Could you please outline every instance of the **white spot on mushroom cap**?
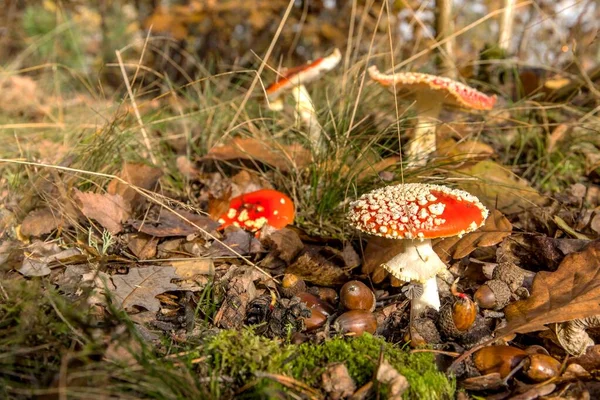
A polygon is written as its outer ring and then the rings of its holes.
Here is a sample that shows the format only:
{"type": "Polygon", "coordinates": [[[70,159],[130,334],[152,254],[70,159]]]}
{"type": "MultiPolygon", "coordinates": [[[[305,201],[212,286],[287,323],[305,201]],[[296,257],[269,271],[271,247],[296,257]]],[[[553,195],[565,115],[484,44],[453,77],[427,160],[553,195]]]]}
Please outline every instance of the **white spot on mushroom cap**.
{"type": "Polygon", "coordinates": [[[230,208],[228,211],[227,216],[230,220],[231,219],[235,218],[237,214],[237,210],[234,208],[230,208]]]}

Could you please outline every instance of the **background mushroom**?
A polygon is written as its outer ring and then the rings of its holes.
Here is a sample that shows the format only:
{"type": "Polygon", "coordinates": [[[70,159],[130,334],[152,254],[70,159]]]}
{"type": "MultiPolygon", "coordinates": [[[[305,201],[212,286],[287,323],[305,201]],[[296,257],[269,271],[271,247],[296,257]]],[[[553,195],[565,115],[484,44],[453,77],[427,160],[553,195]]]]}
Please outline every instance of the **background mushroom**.
{"type": "Polygon", "coordinates": [[[417,115],[417,123],[415,128],[413,140],[409,143],[406,153],[410,167],[425,165],[430,154],[436,150],[436,138],[435,133],[439,115],[443,104],[461,108],[477,110],[491,110],[496,102],[496,96],[488,96],[468,86],[448,78],[421,73],[404,72],[388,75],[381,73],[376,66],[371,66],[368,70],[370,77],[383,86],[390,87],[397,92],[411,94],[415,101],[414,105],[417,115]]]}
{"type": "Polygon", "coordinates": [[[270,189],[262,189],[257,191],[246,193],[231,199],[228,211],[219,217],[218,222],[221,224],[218,229],[223,229],[231,225],[253,232],[257,232],[266,224],[276,229],[280,229],[294,222],[295,210],[293,202],[288,196],[281,192],[270,189]]]}
{"type": "Polygon", "coordinates": [[[313,148],[319,150],[322,146],[322,129],[318,122],[316,110],[308,92],[304,85],[313,81],[317,80],[325,73],[331,70],[337,66],[341,59],[341,52],[336,48],[330,55],[316,60],[308,64],[289,69],[282,74],[277,81],[270,85],[266,90],[269,102],[269,108],[273,110],[280,110],[284,107],[281,95],[290,90],[295,102],[296,116],[299,117],[308,128],[308,138],[313,148]]]}
{"type": "Polygon", "coordinates": [[[423,292],[420,297],[415,297],[411,303],[411,317],[416,317],[428,307],[439,310],[440,303],[436,279],[436,274],[447,267],[432,248],[431,239],[454,236],[461,236],[480,227],[487,217],[488,211],[475,196],[461,190],[448,188],[444,186],[414,183],[383,187],[365,194],[351,204],[348,216],[353,226],[366,233],[391,239],[401,239],[407,241],[403,251],[388,261],[383,267],[399,280],[420,282],[423,286],[423,292]]]}

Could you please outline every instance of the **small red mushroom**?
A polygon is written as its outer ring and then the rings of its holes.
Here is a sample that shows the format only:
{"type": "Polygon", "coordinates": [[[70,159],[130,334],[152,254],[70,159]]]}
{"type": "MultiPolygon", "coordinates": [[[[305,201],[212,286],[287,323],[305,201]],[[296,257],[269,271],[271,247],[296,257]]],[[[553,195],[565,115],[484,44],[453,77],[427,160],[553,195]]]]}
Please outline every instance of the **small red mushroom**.
{"type": "Polygon", "coordinates": [[[425,310],[428,306],[438,310],[440,305],[436,279],[436,274],[447,267],[432,248],[431,239],[463,235],[479,228],[487,217],[488,211],[476,197],[464,191],[439,185],[411,183],[384,187],[365,194],[350,205],[349,219],[354,227],[366,233],[391,239],[402,239],[407,241],[404,251],[394,257],[382,266],[395,277],[403,281],[415,281],[423,285],[423,294],[412,301],[411,309],[415,316],[425,310]]]}
{"type": "Polygon", "coordinates": [[[253,232],[257,232],[266,224],[276,229],[280,229],[294,222],[295,211],[293,201],[285,194],[275,190],[269,189],[262,189],[257,191],[240,195],[230,200],[229,208],[227,212],[220,216],[218,221],[221,225],[217,228],[221,230],[231,225],[253,232]]]}
{"type": "Polygon", "coordinates": [[[295,110],[297,118],[300,118],[308,128],[308,137],[314,149],[319,150],[323,144],[322,139],[321,127],[318,122],[316,110],[308,92],[304,85],[319,79],[327,72],[331,70],[337,66],[341,59],[341,53],[337,48],[331,54],[304,65],[288,69],[280,76],[278,80],[266,88],[270,109],[278,111],[283,108],[282,94],[290,91],[296,102],[295,110]]]}

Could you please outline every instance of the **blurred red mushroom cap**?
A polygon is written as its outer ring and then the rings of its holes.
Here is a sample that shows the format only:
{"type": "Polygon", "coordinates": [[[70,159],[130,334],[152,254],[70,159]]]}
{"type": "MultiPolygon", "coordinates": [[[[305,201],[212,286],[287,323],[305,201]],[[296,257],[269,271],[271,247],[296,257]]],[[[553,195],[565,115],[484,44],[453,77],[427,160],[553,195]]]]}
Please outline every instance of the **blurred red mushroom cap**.
{"type": "Polygon", "coordinates": [[[341,59],[341,52],[336,48],[330,55],[318,59],[310,63],[289,69],[275,82],[266,88],[266,91],[270,101],[274,100],[284,92],[296,86],[308,83],[317,80],[325,73],[335,68],[341,59]]]}
{"type": "Polygon", "coordinates": [[[401,72],[391,75],[387,75],[380,72],[376,66],[371,66],[368,70],[370,77],[383,86],[394,88],[398,92],[414,93],[421,92],[430,92],[430,96],[438,96],[443,104],[469,109],[480,110],[491,110],[495,104],[497,99],[496,96],[489,96],[471,87],[449,78],[422,73],[410,72],[401,72]]]}
{"type": "Polygon", "coordinates": [[[223,229],[228,226],[233,225],[254,232],[258,231],[266,224],[277,229],[280,229],[294,222],[295,210],[293,202],[287,195],[278,191],[270,189],[263,189],[257,191],[240,195],[230,200],[229,208],[227,212],[220,216],[218,220],[220,224],[219,229],[223,229]]]}

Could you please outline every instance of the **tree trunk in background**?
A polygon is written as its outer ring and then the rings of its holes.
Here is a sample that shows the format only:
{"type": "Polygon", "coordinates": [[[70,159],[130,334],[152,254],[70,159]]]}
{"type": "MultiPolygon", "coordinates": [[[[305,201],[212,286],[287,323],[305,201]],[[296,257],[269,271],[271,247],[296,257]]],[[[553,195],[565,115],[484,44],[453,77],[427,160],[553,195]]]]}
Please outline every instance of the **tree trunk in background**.
{"type": "MultiPolygon", "coordinates": [[[[441,41],[454,33],[454,24],[452,18],[452,0],[437,0],[436,5],[436,40],[441,41]]],[[[454,39],[448,41],[438,48],[439,52],[439,64],[442,74],[453,79],[456,79],[457,73],[454,54],[454,39]]]]}

